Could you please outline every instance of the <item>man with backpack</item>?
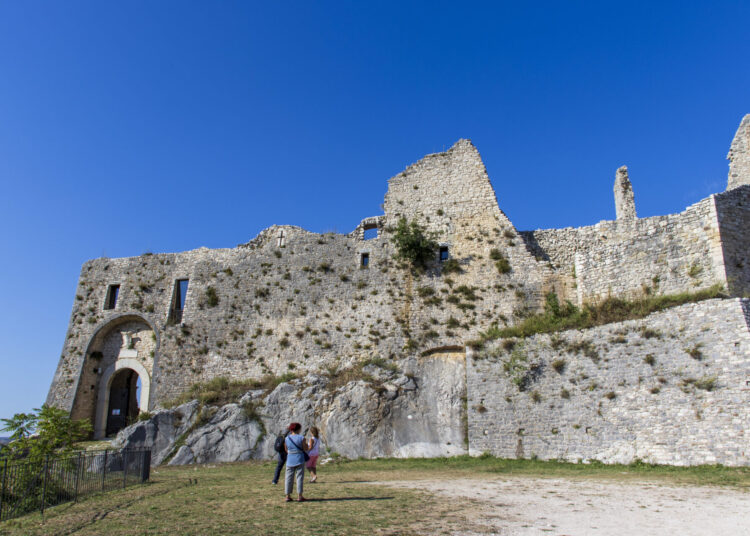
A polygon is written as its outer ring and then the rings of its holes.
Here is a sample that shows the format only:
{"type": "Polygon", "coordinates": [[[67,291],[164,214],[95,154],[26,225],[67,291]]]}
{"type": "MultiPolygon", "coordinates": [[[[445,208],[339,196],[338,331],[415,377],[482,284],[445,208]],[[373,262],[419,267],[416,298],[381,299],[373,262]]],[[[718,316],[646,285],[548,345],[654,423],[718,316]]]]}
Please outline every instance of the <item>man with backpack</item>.
{"type": "Polygon", "coordinates": [[[272,482],[274,485],[278,484],[281,471],[286,463],[287,457],[287,453],[285,449],[285,441],[290,432],[287,428],[284,433],[279,434],[276,439],[274,445],[274,449],[276,452],[278,457],[278,461],[272,482]]]}

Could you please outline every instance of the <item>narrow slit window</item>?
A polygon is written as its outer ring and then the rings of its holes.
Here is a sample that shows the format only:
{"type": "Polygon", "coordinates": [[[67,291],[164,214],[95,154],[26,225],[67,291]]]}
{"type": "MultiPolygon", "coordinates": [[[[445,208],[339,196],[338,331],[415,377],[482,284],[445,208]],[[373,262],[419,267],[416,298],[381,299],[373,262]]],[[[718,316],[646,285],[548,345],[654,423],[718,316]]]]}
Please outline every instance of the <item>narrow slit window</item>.
{"type": "Polygon", "coordinates": [[[188,279],[177,280],[177,298],[175,302],[176,305],[179,310],[184,310],[185,305],[185,301],[188,287],[188,279]]]}
{"type": "Polygon", "coordinates": [[[120,285],[110,285],[108,288],[107,294],[105,302],[105,310],[111,310],[116,308],[117,300],[119,295],[119,291],[120,285]]]}
{"type": "Polygon", "coordinates": [[[369,253],[361,253],[360,262],[360,267],[363,268],[367,268],[369,265],[369,253]]]}
{"type": "Polygon", "coordinates": [[[178,323],[182,321],[182,316],[185,305],[185,301],[188,288],[188,279],[182,279],[175,282],[173,302],[170,312],[170,316],[169,320],[174,323],[178,323]]]}
{"type": "Polygon", "coordinates": [[[450,258],[448,246],[441,246],[439,250],[439,258],[440,262],[444,262],[450,258]]]}

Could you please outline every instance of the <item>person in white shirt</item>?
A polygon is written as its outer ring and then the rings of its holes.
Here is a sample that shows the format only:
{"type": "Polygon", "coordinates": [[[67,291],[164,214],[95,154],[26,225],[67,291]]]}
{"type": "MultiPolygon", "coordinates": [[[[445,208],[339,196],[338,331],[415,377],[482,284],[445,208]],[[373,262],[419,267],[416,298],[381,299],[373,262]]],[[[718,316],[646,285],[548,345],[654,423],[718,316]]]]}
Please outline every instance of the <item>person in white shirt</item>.
{"type": "Polygon", "coordinates": [[[312,436],[308,441],[308,451],[309,459],[306,463],[306,467],[310,472],[312,476],[309,482],[314,483],[317,479],[317,471],[316,467],[319,454],[319,446],[320,444],[319,431],[317,427],[311,427],[310,432],[312,436]]]}

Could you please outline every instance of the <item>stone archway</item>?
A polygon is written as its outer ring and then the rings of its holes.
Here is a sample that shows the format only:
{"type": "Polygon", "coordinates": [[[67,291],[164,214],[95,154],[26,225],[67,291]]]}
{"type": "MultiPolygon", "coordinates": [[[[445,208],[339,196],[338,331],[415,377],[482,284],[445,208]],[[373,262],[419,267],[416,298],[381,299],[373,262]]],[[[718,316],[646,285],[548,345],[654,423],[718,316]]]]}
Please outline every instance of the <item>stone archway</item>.
{"type": "Polygon", "coordinates": [[[138,361],[133,359],[123,358],[116,361],[102,374],[97,401],[95,429],[95,438],[99,439],[112,435],[127,425],[128,419],[137,417],[138,411],[147,411],[149,406],[150,386],[150,375],[144,366],[138,361]],[[135,382],[140,378],[141,386],[140,396],[136,401],[135,392],[135,382]],[[126,392],[124,399],[118,399],[122,391],[126,392]],[[118,414],[112,414],[115,410],[118,414]]]}
{"type": "Polygon", "coordinates": [[[130,419],[134,418],[136,402],[139,411],[148,411],[150,407],[151,385],[158,343],[157,335],[151,324],[137,314],[125,314],[111,320],[98,328],[92,337],[87,348],[71,413],[73,419],[90,419],[94,426],[94,439],[101,439],[107,436],[108,413],[114,380],[116,389],[130,390],[131,386],[124,384],[126,372],[121,376],[118,372],[128,370],[133,372],[127,374],[130,381],[140,380],[141,390],[139,401],[131,400],[131,396],[128,392],[127,407],[113,408],[130,414],[130,419]]]}

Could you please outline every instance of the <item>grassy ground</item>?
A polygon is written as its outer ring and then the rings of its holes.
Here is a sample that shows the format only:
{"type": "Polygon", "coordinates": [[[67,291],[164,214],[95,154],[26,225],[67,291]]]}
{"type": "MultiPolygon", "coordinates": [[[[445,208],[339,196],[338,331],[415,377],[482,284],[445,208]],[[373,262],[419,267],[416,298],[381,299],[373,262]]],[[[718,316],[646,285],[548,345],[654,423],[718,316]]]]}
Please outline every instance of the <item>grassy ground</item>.
{"type": "Polygon", "coordinates": [[[156,468],[149,484],[94,496],[80,502],[48,509],[43,523],[38,513],[0,524],[0,534],[19,535],[136,535],[269,534],[351,535],[378,534],[384,535],[449,534],[454,530],[471,528],[472,501],[437,499],[417,491],[391,489],[376,483],[391,480],[455,478],[497,479],[506,476],[550,477],[576,479],[602,479],[633,482],[656,481],[664,484],[726,486],[750,490],[750,468],[735,469],[720,467],[677,468],[645,465],[618,466],[582,465],[522,460],[459,457],[446,459],[348,461],[321,466],[319,483],[306,485],[307,503],[283,503],[283,485],[275,487],[270,484],[274,465],[260,462],[166,468],[156,468]]]}

